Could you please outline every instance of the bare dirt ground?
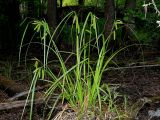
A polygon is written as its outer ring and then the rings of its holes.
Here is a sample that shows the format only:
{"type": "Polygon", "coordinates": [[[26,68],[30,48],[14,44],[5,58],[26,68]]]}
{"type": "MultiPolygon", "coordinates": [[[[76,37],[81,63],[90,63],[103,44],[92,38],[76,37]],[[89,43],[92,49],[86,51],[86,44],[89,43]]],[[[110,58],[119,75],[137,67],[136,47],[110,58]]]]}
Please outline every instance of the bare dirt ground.
{"type": "MultiPolygon", "coordinates": [[[[105,76],[103,81],[112,84],[118,84],[121,86],[116,90],[119,92],[124,95],[128,96],[128,101],[134,103],[138,100],[140,99],[147,98],[152,100],[152,102],[148,103],[147,103],[140,109],[138,114],[137,117],[138,120],[149,120],[148,111],[149,110],[155,110],[159,108],[160,106],[160,67],[152,67],[148,68],[140,68],[126,69],[110,71],[105,76]]],[[[5,110],[0,111],[0,120],[19,120],[22,114],[22,112],[23,108],[15,108],[17,109],[5,110]]],[[[6,101],[9,97],[5,91],[1,89],[0,94],[0,101],[1,103],[6,101]]],[[[34,116],[34,120],[40,120],[42,119],[35,109],[34,116]]],[[[25,112],[23,120],[28,120],[29,114],[29,112],[25,112]]],[[[159,120],[160,118],[152,118],[152,120],[159,120]]]]}
{"type": "MultiPolygon", "coordinates": [[[[159,65],[146,67],[148,65],[146,64],[143,65],[138,65],[139,66],[144,66],[142,67],[135,67],[136,65],[134,65],[116,70],[115,69],[107,71],[108,72],[104,73],[103,82],[106,83],[112,84],[116,84],[119,86],[117,90],[120,94],[127,96],[128,106],[131,107],[135,106],[135,109],[132,111],[137,113],[133,115],[136,117],[132,120],[160,120],[160,116],[155,116],[151,117],[152,114],[149,113],[156,111],[160,109],[160,67],[159,65]],[[144,101],[140,104],[139,100],[140,100],[144,101]]],[[[20,120],[22,114],[23,108],[24,107],[18,107],[20,108],[16,108],[7,110],[0,110],[0,120],[20,120]]],[[[3,88],[1,84],[0,85],[0,103],[8,102],[8,99],[15,95],[13,94],[9,94],[7,90],[3,88]]],[[[42,117],[41,112],[39,112],[40,107],[35,106],[34,112],[33,113],[34,115],[33,120],[45,120],[42,117]]],[[[19,80],[15,82],[18,84],[22,84],[28,86],[28,84],[25,79],[25,83],[24,81],[23,83],[24,77],[24,74],[22,74],[23,80],[19,80]]],[[[28,110],[24,112],[24,115],[23,120],[28,120],[29,118],[29,108],[26,109],[28,110]]],[[[0,74],[2,73],[1,68],[2,70],[3,66],[1,63],[0,65],[0,74]]],[[[18,71],[22,71],[19,73],[24,73],[22,72],[23,67],[17,70],[18,71]]],[[[157,64],[159,63],[154,63],[157,64]]]]}
{"type": "Polygon", "coordinates": [[[116,90],[122,94],[128,96],[128,102],[132,103],[134,104],[130,104],[130,108],[131,106],[135,106],[135,112],[138,112],[135,119],[138,120],[160,120],[160,116],[158,114],[158,117],[152,117],[148,115],[149,111],[156,111],[160,106],[160,67],[145,67],[141,68],[133,68],[111,71],[111,74],[108,75],[108,82],[114,84],[120,84],[120,87],[116,90]],[[137,102],[139,100],[144,100],[143,103],[137,102]]]}

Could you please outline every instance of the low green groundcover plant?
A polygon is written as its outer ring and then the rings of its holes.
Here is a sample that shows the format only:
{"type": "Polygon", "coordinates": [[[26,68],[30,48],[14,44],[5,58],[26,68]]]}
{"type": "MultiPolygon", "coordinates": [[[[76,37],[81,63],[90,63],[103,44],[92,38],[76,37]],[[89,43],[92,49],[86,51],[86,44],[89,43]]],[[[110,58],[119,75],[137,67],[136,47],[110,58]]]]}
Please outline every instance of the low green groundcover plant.
{"type": "MultiPolygon", "coordinates": [[[[43,54],[44,58],[42,63],[40,60],[36,59],[32,82],[30,87],[30,91],[28,95],[27,100],[29,99],[34,100],[35,88],[38,80],[42,80],[51,85],[45,92],[44,98],[47,102],[58,90],[59,94],[56,100],[54,100],[50,111],[47,116],[49,120],[53,116],[53,111],[58,103],[61,101],[62,103],[67,102],[67,106],[76,114],[76,119],[81,119],[86,116],[93,117],[99,116],[100,119],[104,119],[109,113],[113,117],[119,119],[124,117],[118,109],[116,103],[116,99],[119,94],[111,89],[110,85],[101,85],[102,75],[104,71],[106,71],[109,63],[116,54],[125,48],[122,49],[113,53],[109,56],[106,55],[107,51],[109,51],[109,47],[110,35],[106,40],[102,33],[98,33],[97,28],[97,17],[91,13],[88,14],[83,25],[79,23],[78,18],[75,12],[71,12],[64,18],[53,32],[51,32],[46,21],[42,20],[43,21],[33,21],[34,29],[36,33],[39,33],[41,39],[40,43],[43,47],[43,54]],[[72,25],[71,36],[75,43],[75,48],[72,52],[66,51],[59,51],[56,45],[55,41],[57,34],[57,30],[59,34],[60,34],[69,19],[73,18],[72,25]],[[58,61],[59,69],[60,67],[59,74],[55,74],[50,66],[49,55],[53,53],[58,61]],[[75,57],[74,61],[70,68],[67,64],[68,59],[75,57]],[[94,58],[94,61],[92,61],[92,51],[93,47],[95,49],[97,54],[94,58]],[[68,55],[67,59],[64,60],[62,53],[68,55]],[[49,39],[49,44],[45,41],[49,39]],[[101,45],[98,44],[101,43],[101,45]]],[[[33,102],[31,102],[30,116],[30,120],[32,119],[33,109],[33,102]]],[[[23,37],[20,50],[21,53],[21,49],[23,44],[24,35],[23,37]]],[[[59,117],[56,116],[55,119],[61,119],[59,114],[59,117]]]]}

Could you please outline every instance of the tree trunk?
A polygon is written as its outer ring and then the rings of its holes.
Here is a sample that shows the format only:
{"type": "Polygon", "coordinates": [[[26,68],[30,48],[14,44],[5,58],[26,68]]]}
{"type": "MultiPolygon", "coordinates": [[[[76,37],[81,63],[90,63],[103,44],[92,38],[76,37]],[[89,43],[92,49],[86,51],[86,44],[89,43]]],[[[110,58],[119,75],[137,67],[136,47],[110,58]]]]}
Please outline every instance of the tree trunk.
{"type": "Polygon", "coordinates": [[[35,9],[34,0],[29,0],[28,3],[28,17],[34,18],[35,16],[35,9]]]}
{"type": "Polygon", "coordinates": [[[111,33],[112,30],[115,17],[115,9],[114,0],[106,0],[105,7],[105,13],[104,13],[106,21],[105,28],[105,37],[108,38],[111,33]]]}
{"type": "Polygon", "coordinates": [[[136,0],[126,0],[125,4],[125,8],[128,9],[135,9],[136,5],[136,0]]]}
{"type": "Polygon", "coordinates": [[[54,30],[56,28],[57,22],[57,0],[48,0],[47,13],[47,19],[49,26],[51,29],[52,30],[54,30]]]}
{"type": "Polygon", "coordinates": [[[60,8],[62,8],[63,2],[63,0],[60,0],[60,8]]]}
{"type": "MultiPolygon", "coordinates": [[[[110,54],[111,51],[111,54],[115,47],[115,40],[112,40],[111,36],[110,36],[114,26],[115,12],[115,7],[114,0],[106,0],[105,7],[105,13],[104,11],[105,18],[105,22],[106,20],[104,31],[106,33],[104,33],[106,40],[108,37],[110,41],[109,46],[111,50],[108,54],[110,54]]],[[[100,41],[100,48],[102,45],[102,41],[100,41]]]]}
{"type": "Polygon", "coordinates": [[[18,43],[18,25],[20,16],[19,11],[19,2],[18,4],[17,0],[10,0],[8,4],[7,13],[8,11],[7,15],[8,13],[8,24],[5,26],[8,26],[8,35],[9,33],[8,38],[9,39],[5,41],[9,41],[7,43],[7,46],[10,50],[10,52],[15,52],[17,49],[14,48],[18,48],[17,41],[18,43]]]}
{"type": "Polygon", "coordinates": [[[84,4],[84,0],[78,0],[78,4],[79,6],[83,6],[84,4]]]}
{"type": "MultiPolygon", "coordinates": [[[[47,13],[47,19],[51,32],[52,33],[55,29],[57,26],[57,22],[58,24],[57,20],[58,16],[57,18],[57,0],[48,0],[47,13]]],[[[54,38],[53,38],[57,44],[57,47],[60,49],[62,42],[62,40],[60,34],[58,32],[60,31],[56,31],[54,38]]]]}

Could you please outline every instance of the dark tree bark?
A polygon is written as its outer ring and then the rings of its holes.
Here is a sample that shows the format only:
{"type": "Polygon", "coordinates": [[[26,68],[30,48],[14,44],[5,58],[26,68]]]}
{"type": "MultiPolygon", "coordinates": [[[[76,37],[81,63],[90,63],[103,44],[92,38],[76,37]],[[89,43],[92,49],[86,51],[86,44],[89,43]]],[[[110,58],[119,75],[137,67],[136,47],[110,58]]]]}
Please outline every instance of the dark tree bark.
{"type": "Polygon", "coordinates": [[[136,5],[136,0],[126,0],[125,4],[125,8],[128,9],[135,9],[136,5]]]}
{"type": "MultiPolygon", "coordinates": [[[[110,37],[112,36],[110,36],[114,26],[115,12],[115,7],[114,0],[106,0],[105,3],[105,10],[104,14],[105,18],[105,24],[104,33],[106,40],[108,37],[110,41],[109,46],[111,49],[111,50],[108,54],[112,53],[113,49],[114,51],[115,45],[115,41],[111,39],[114,39],[110,37]]],[[[102,46],[102,41],[100,41],[100,46],[102,46]]]]}
{"type": "MultiPolygon", "coordinates": [[[[57,14],[57,0],[48,0],[47,13],[47,18],[48,24],[50,28],[51,32],[53,32],[57,26],[58,21],[56,20],[58,19],[57,14]]],[[[62,43],[62,39],[59,33],[59,31],[56,31],[54,38],[53,38],[57,44],[57,47],[60,49],[62,43]]]]}
{"type": "Polygon", "coordinates": [[[19,4],[17,0],[10,0],[8,3],[8,8],[5,10],[7,10],[8,20],[8,25],[7,23],[8,29],[7,27],[8,31],[7,30],[8,34],[7,36],[9,37],[7,41],[8,41],[7,46],[7,48],[9,48],[11,52],[15,52],[16,50],[15,48],[19,46],[17,46],[18,38],[18,30],[19,32],[18,27],[18,25],[20,16],[19,9],[19,4]]]}
{"type": "Polygon", "coordinates": [[[83,6],[84,4],[84,0],[78,0],[78,4],[79,6],[83,6]]]}
{"type": "Polygon", "coordinates": [[[35,16],[35,12],[36,10],[35,9],[34,0],[28,0],[28,17],[30,17],[34,18],[35,16]]]}
{"type": "Polygon", "coordinates": [[[56,28],[57,22],[57,0],[48,0],[47,13],[47,19],[49,26],[51,29],[52,30],[54,30],[56,28]]]}
{"type": "Polygon", "coordinates": [[[60,0],[60,8],[62,8],[63,0],[60,0]]]}
{"type": "Polygon", "coordinates": [[[115,9],[114,0],[106,0],[105,5],[105,13],[104,13],[106,21],[105,26],[105,36],[107,39],[110,34],[112,30],[115,17],[115,9]]]}

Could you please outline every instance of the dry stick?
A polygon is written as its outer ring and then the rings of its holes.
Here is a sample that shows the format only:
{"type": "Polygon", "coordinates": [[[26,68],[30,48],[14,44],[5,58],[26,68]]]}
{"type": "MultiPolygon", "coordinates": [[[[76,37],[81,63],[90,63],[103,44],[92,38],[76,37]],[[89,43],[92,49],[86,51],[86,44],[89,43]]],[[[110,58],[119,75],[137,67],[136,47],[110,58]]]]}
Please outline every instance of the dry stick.
{"type": "MultiPolygon", "coordinates": [[[[0,110],[5,110],[14,108],[23,107],[24,107],[24,106],[26,102],[26,100],[21,100],[17,101],[3,103],[0,103],[0,110]]],[[[35,100],[34,99],[34,104],[40,104],[44,103],[44,99],[43,98],[39,98],[35,100]]],[[[31,100],[27,100],[27,106],[31,104],[30,103],[33,101],[31,100]]]]}
{"type": "Polygon", "coordinates": [[[25,91],[20,93],[19,93],[8,99],[9,101],[13,101],[18,98],[26,95],[30,92],[29,91],[25,91]]]}
{"type": "MultiPolygon", "coordinates": [[[[29,93],[29,90],[19,93],[8,99],[9,101],[13,101],[18,98],[26,95],[29,93]]],[[[45,85],[41,87],[36,88],[35,91],[42,90],[45,88],[49,87],[51,85],[48,84],[46,85],[45,85]]]]}
{"type": "Polygon", "coordinates": [[[157,65],[145,65],[139,66],[135,66],[121,67],[117,67],[119,68],[114,67],[110,67],[105,70],[116,70],[129,69],[141,68],[152,67],[160,67],[160,64],[155,64],[157,65]]]}
{"type": "MultiPolygon", "coordinates": [[[[44,103],[45,105],[46,101],[45,101],[44,97],[41,97],[34,100],[35,101],[29,100],[24,100],[12,101],[13,102],[8,101],[10,102],[0,103],[0,112],[2,110],[6,110],[15,108],[24,107],[26,104],[26,106],[30,106],[32,101],[34,104],[43,104],[44,103]]],[[[53,97],[54,98],[46,102],[51,102],[50,101],[54,102],[57,98],[59,96],[56,95],[53,97]]],[[[59,107],[55,107],[54,109],[59,110],[61,110],[63,106],[57,106],[59,107]]]]}
{"type": "MultiPolygon", "coordinates": [[[[12,108],[17,108],[21,107],[22,109],[26,104],[26,106],[30,106],[31,105],[31,101],[32,102],[37,105],[38,104],[46,104],[46,103],[45,99],[42,97],[38,98],[33,101],[31,100],[21,100],[10,102],[0,103],[0,111],[5,110],[14,109],[12,108]]],[[[62,110],[63,106],[64,105],[60,105],[56,107],[53,108],[57,110],[62,110]]],[[[57,95],[53,97],[54,98],[48,101],[47,102],[53,101],[52,102],[56,101],[57,97],[57,95]]]]}

